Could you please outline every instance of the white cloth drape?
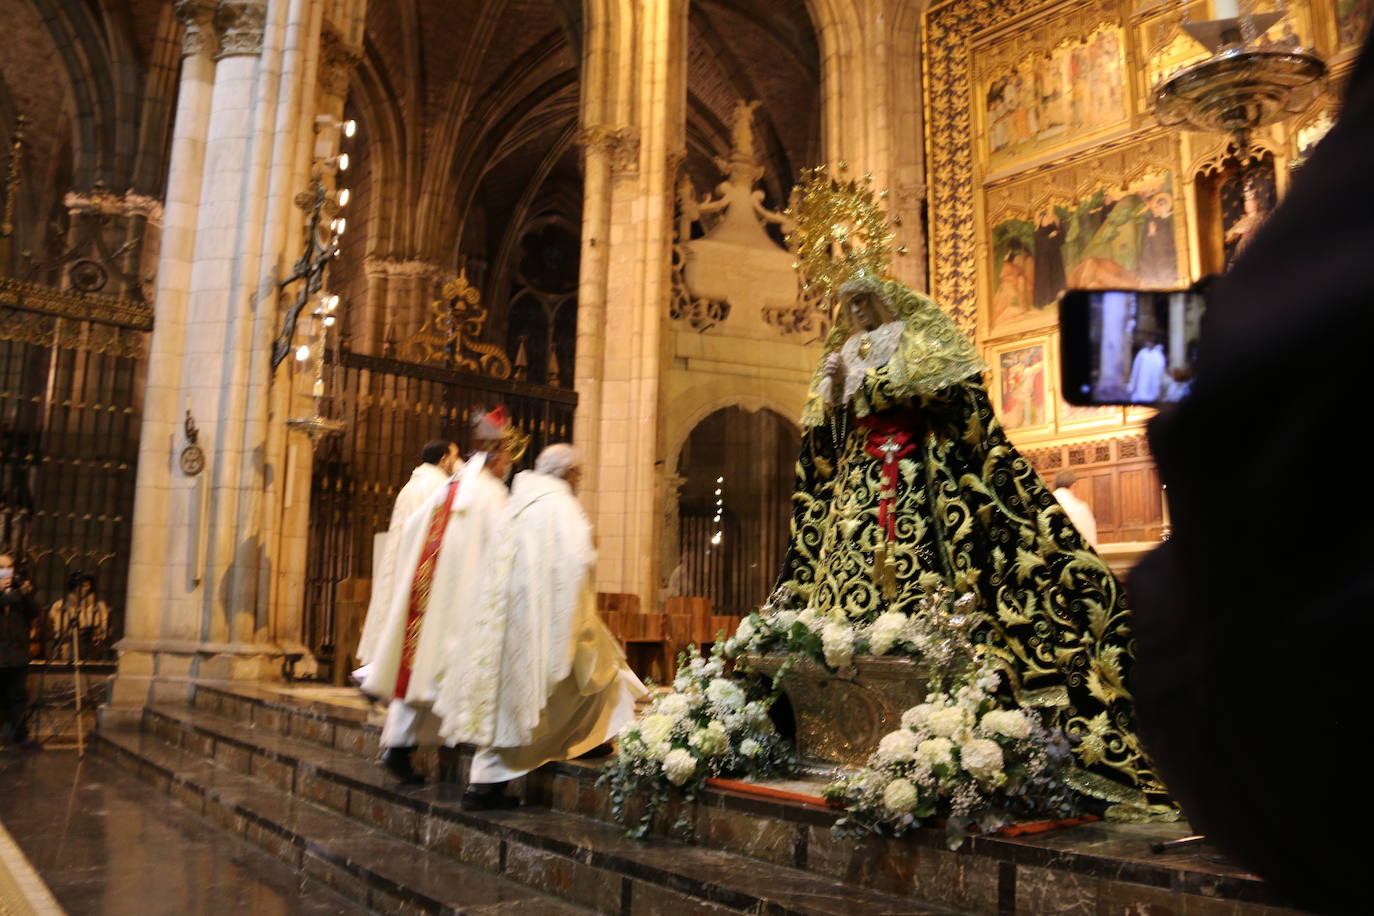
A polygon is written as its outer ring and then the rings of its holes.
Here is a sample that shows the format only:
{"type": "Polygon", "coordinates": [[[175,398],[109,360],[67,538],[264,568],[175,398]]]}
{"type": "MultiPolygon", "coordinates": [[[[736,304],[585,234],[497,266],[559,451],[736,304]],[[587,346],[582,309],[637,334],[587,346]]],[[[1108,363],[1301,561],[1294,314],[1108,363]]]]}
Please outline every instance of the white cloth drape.
{"type": "Polygon", "coordinates": [[[412,471],[411,477],[399,492],[394,503],[387,531],[378,535],[374,540],[373,578],[371,596],[356,654],[363,666],[369,663],[387,618],[394,592],[396,578],[397,546],[405,524],[416,510],[427,505],[436,490],[449,480],[449,475],[436,465],[423,462],[412,471]]]}

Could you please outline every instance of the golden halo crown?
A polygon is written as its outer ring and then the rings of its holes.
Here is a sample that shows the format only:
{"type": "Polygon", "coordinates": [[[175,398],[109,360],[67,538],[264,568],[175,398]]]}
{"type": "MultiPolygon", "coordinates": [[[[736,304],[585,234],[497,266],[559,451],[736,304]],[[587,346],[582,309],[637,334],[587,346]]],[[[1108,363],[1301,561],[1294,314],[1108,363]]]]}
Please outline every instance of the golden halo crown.
{"type": "Polygon", "coordinates": [[[801,171],[802,182],[794,188],[793,203],[785,212],[794,226],[785,238],[798,259],[792,265],[802,276],[803,289],[813,297],[821,310],[829,310],[841,285],[848,280],[865,275],[880,279],[887,274],[895,233],[882,204],[888,195],[886,190],[874,190],[872,174],[865,174],[861,179],[843,178],[848,166],[842,162],[837,165],[841,177],[832,176],[825,165],[801,171]]]}

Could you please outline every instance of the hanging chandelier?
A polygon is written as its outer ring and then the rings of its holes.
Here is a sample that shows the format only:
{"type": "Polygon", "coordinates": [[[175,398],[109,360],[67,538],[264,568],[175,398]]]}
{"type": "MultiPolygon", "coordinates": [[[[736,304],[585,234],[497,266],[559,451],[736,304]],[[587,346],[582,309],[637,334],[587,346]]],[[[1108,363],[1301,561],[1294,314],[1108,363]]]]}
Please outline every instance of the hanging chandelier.
{"type": "Polygon", "coordinates": [[[1318,94],[1327,66],[1314,52],[1301,48],[1276,46],[1260,41],[1266,32],[1288,15],[1283,0],[1279,0],[1269,12],[1255,12],[1255,1],[1216,0],[1212,5],[1214,20],[1191,21],[1188,0],[1181,0],[1184,8],[1182,28],[1211,54],[1205,59],[1182,67],[1160,80],[1152,91],[1152,103],[1157,120],[1166,127],[1181,126],[1200,131],[1224,131],[1232,134],[1239,149],[1246,150],[1251,131],[1302,112],[1318,94]]]}

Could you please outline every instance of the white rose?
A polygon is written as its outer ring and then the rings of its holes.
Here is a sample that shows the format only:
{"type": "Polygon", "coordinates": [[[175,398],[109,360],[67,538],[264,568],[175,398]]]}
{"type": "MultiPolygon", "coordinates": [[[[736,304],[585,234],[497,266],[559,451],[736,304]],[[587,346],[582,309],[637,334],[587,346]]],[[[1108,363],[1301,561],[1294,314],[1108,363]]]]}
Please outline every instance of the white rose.
{"type": "Polygon", "coordinates": [[[969,741],[961,747],[960,758],[963,768],[979,779],[986,780],[994,778],[1000,774],[1003,766],[1003,753],[1001,747],[993,740],[977,738],[969,741]]]}
{"type": "Polygon", "coordinates": [[[832,667],[839,668],[848,666],[852,661],[853,654],[854,632],[849,626],[833,622],[825,625],[822,634],[822,645],[826,663],[832,667]]]}
{"type": "Polygon", "coordinates": [[[706,689],[705,694],[708,701],[725,709],[738,710],[744,706],[746,699],[744,692],[738,685],[729,680],[722,678],[718,678],[711,681],[706,689]]]}
{"type": "Polygon", "coordinates": [[[670,751],[663,761],[663,767],[666,778],[674,785],[681,785],[696,772],[697,760],[690,752],[681,748],[670,751]]]}
{"type": "Polygon", "coordinates": [[[921,742],[917,747],[915,756],[917,761],[933,767],[942,764],[949,765],[952,761],[953,743],[944,737],[934,737],[921,742]]]}
{"type": "Polygon", "coordinates": [[[791,610],[782,610],[774,613],[769,619],[770,624],[775,627],[784,631],[790,631],[794,623],[797,622],[799,616],[797,611],[791,610]]]}
{"type": "Polygon", "coordinates": [[[917,736],[912,732],[904,728],[890,733],[881,739],[877,752],[880,760],[885,763],[892,763],[908,761],[913,759],[917,744],[917,736]]]}
{"type": "Polygon", "coordinates": [[[907,616],[899,612],[887,612],[880,616],[873,624],[870,630],[869,638],[871,651],[875,655],[883,655],[890,651],[895,643],[903,634],[909,623],[907,616]]]}
{"type": "Polygon", "coordinates": [[[718,721],[712,721],[708,726],[696,730],[689,739],[689,744],[706,755],[712,756],[723,752],[728,745],[728,735],[723,724],[718,721]]]}
{"type": "Polygon", "coordinates": [[[937,710],[931,713],[925,726],[935,735],[952,738],[958,736],[972,726],[972,716],[966,709],[956,706],[937,710]]]}
{"type": "Polygon", "coordinates": [[[902,725],[907,728],[912,729],[924,728],[931,714],[938,708],[931,703],[922,703],[905,711],[902,716],[902,725]]]}
{"type": "Polygon", "coordinates": [[[758,755],[762,749],[761,745],[753,738],[746,738],[740,745],[740,752],[743,756],[752,758],[758,755]]]}
{"type": "Polygon", "coordinates": [[[658,704],[657,712],[675,719],[680,718],[688,713],[692,705],[691,700],[683,693],[673,693],[662,698],[658,704]]]}
{"type": "Polygon", "coordinates": [[[909,813],[915,806],[918,800],[918,794],[914,785],[909,780],[898,778],[889,783],[883,794],[883,803],[886,809],[895,814],[909,813]]]}
{"type": "Polygon", "coordinates": [[[996,709],[990,711],[983,716],[980,724],[985,731],[1019,740],[1027,738],[1030,732],[1030,722],[1026,715],[1018,710],[996,709]]]}
{"type": "Polygon", "coordinates": [[[667,741],[662,741],[647,746],[646,751],[648,757],[654,760],[662,762],[670,754],[673,749],[671,743],[667,741]]]}
{"type": "Polygon", "coordinates": [[[676,720],[670,715],[660,713],[646,716],[640,725],[640,733],[643,741],[648,745],[653,745],[667,741],[670,737],[676,720]]]}
{"type": "Polygon", "coordinates": [[[756,632],[754,621],[752,615],[743,618],[740,623],[735,634],[735,639],[742,643],[747,643],[752,639],[756,632]]]}
{"type": "Polygon", "coordinates": [[[796,621],[801,623],[813,632],[820,632],[825,622],[819,611],[812,607],[808,607],[797,616],[796,621]]]}

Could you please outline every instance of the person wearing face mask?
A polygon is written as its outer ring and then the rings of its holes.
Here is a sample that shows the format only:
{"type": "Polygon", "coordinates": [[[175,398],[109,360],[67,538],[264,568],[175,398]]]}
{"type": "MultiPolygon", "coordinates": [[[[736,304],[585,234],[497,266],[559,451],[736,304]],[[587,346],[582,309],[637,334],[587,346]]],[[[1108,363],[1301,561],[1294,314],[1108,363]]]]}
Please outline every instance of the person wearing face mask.
{"type": "Polygon", "coordinates": [[[0,744],[34,750],[39,746],[29,738],[27,731],[28,699],[26,681],[30,652],[30,634],[34,621],[39,615],[39,609],[33,597],[32,584],[17,573],[12,555],[0,553],[0,744]]]}
{"type": "Polygon", "coordinates": [[[1073,789],[1101,803],[1104,814],[1125,819],[1174,819],[1177,815],[1136,734],[1131,696],[1124,684],[1132,660],[1128,605],[1120,585],[1031,466],[1007,439],[981,380],[985,367],[973,345],[933,301],[897,280],[858,275],[839,285],[836,320],[808,395],[795,491],[791,542],[778,583],[825,625],[866,626],[885,614],[924,615],[932,599],[950,619],[966,620],[971,641],[998,670],[1007,697],[1037,710],[1047,725],[1064,730],[1074,745],[1073,789]]]}
{"type": "Polygon", "coordinates": [[[593,572],[596,560],[591,525],[575,494],[582,475],[581,456],[570,444],[559,443],[542,450],[533,470],[517,474],[497,538],[487,584],[477,611],[464,619],[461,636],[452,643],[435,711],[443,720],[441,735],[449,742],[478,744],[462,804],[468,810],[513,807],[517,800],[502,793],[503,785],[548,761],[610,753],[609,739],[634,717],[635,701],[648,691],[629,669],[620,645],[597,615],[593,572]]]}
{"type": "Polygon", "coordinates": [[[512,427],[503,406],[474,418],[473,437],[477,447],[459,471],[407,520],[398,538],[396,575],[388,612],[360,689],[367,694],[391,700],[381,739],[383,765],[405,785],[418,785],[424,780],[414,769],[411,756],[421,743],[437,742],[437,721],[430,713],[443,673],[447,649],[476,605],[487,576],[493,537],[508,498],[505,480],[528,440],[512,427]]]}

